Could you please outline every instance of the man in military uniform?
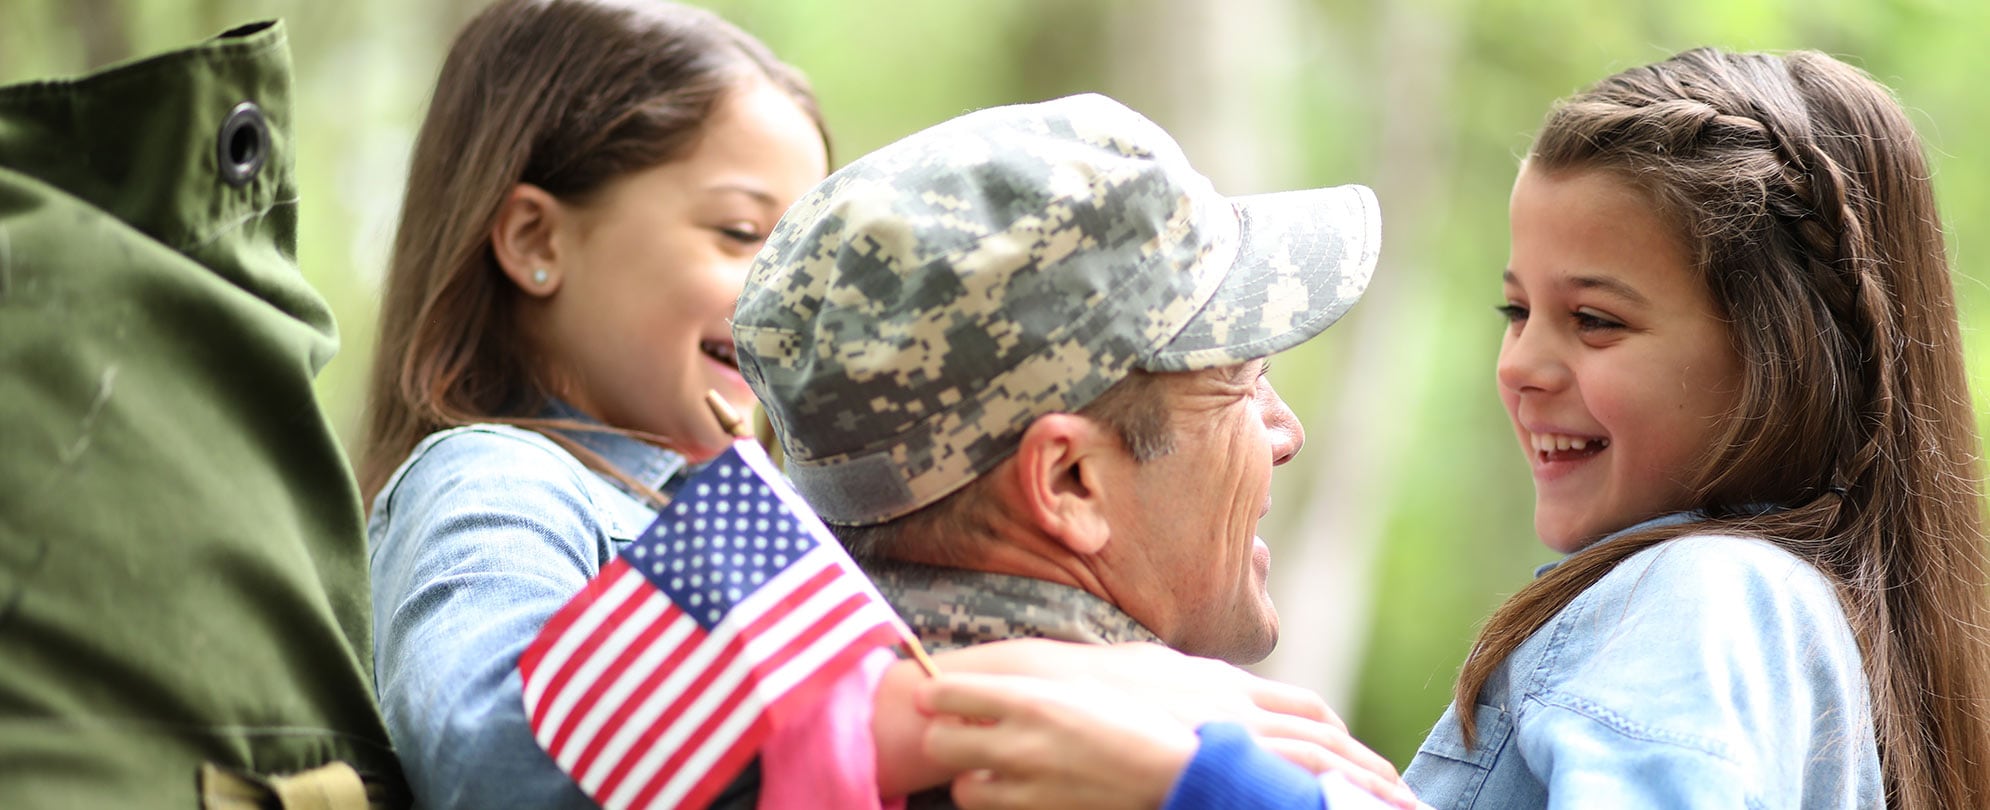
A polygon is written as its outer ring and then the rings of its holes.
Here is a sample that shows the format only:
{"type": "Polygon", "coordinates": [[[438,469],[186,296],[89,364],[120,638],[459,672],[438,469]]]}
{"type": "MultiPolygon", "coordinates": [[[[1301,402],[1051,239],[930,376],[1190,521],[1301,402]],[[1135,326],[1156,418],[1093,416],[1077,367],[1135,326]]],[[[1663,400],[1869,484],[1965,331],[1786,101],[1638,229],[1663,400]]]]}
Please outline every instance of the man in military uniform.
{"type": "Polygon", "coordinates": [[[759,256],[734,322],[742,371],[770,413],[794,482],[869,569],[926,643],[940,649],[1022,635],[1091,642],[1158,641],[1185,652],[1241,663],[1260,660],[1276,643],[1277,619],[1264,588],[1269,554],[1254,532],[1269,503],[1270,471],[1300,450],[1302,428],[1264,377],[1264,358],[1315,336],[1342,315],[1362,293],[1377,259],[1380,220],[1372,193],[1359,185],[1233,198],[1218,193],[1158,126],[1111,100],[1096,95],[979,111],[916,134],[840,169],[790,209],[759,256]]]}
{"type": "Polygon", "coordinates": [[[297,272],[288,51],[280,24],[241,28],[199,45],[77,79],[0,87],[0,632],[0,808],[368,807],[404,804],[405,794],[372,691],[364,535],[357,490],[342,450],[313,397],[312,378],[337,348],[331,313],[297,272]]]}

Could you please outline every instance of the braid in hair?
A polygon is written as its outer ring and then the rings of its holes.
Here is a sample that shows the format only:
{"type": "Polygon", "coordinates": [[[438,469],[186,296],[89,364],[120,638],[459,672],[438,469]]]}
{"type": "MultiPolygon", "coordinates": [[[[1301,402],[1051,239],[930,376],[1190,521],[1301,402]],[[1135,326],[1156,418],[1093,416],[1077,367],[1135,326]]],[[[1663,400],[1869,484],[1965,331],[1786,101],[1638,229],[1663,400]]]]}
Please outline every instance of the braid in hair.
{"type": "Polygon", "coordinates": [[[1478,693],[1509,655],[1591,585],[1638,551],[1689,533],[1738,534],[1762,538],[1812,563],[1834,583],[1862,652],[1890,806],[1913,809],[1979,806],[1990,798],[1990,616],[1974,416],[1967,390],[1947,261],[1918,140],[1892,96],[1867,76],[1823,54],[1762,55],[1698,50],[1618,74],[1552,109],[1528,161],[1543,171],[1605,171],[1642,192],[1689,246],[1744,366],[1737,406],[1700,461],[1690,506],[1708,517],[1690,524],[1640,532],[1588,547],[1524,588],[1490,617],[1460,675],[1455,699],[1469,745],[1478,693]],[[1749,507],[1766,503],[1784,507],[1767,513],[1749,507]]]}

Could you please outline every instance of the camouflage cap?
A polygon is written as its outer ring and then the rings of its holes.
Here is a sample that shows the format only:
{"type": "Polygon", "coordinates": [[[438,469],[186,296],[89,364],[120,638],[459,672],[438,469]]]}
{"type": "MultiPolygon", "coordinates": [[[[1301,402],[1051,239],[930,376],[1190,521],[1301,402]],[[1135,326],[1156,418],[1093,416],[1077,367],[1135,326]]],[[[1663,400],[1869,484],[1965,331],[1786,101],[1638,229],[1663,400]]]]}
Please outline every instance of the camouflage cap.
{"type": "Polygon", "coordinates": [[[792,480],[826,521],[852,526],[884,522],[937,501],[1004,459],[1036,416],[1079,410],[1133,370],[1180,371],[1215,367],[1267,356],[1312,338],[1341,316],[1364,291],[1379,253],[1379,213],[1371,190],[1353,186],[1226,198],[1190,166],[1177,144],[1156,124],[1103,95],[1082,95],[1036,104],[993,108],[971,113],[909,136],[836,171],[788,210],[757,257],[734,319],[740,366],[779,433],[792,480]]]}

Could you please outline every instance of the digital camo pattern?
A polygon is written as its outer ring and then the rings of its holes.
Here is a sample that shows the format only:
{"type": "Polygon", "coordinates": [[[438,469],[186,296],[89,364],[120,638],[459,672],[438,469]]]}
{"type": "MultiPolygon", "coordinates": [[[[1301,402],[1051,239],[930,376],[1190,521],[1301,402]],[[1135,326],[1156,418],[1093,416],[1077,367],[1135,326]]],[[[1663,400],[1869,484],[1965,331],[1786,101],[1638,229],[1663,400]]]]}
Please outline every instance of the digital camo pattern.
{"type": "Polygon", "coordinates": [[[1187,370],[1242,362],[1298,344],[1332,322],[1359,296],[1372,269],[1379,230],[1372,193],[1349,187],[1230,200],[1216,191],[1158,126],[1108,98],[1093,95],[974,112],[911,136],[836,171],[788,211],[757,258],[734,320],[740,363],[781,437],[791,478],[826,521],[850,525],[884,522],[937,500],[1001,461],[1037,415],[1080,409],[1134,369],[1187,370]]]}
{"type": "MultiPolygon", "coordinates": [[[[1040,638],[1094,644],[1161,641],[1152,632],[1115,606],[1083,590],[1043,580],[966,570],[887,561],[865,567],[883,595],[912,629],[930,653],[1013,638],[1040,638]]],[[[905,810],[945,810],[956,807],[946,786],[908,795],[905,810]]]]}
{"type": "Polygon", "coordinates": [[[935,652],[1013,638],[1042,638],[1083,643],[1160,642],[1159,638],[1129,615],[1089,592],[1049,581],[977,571],[895,562],[885,562],[865,567],[888,602],[897,610],[928,650],[935,652]]]}

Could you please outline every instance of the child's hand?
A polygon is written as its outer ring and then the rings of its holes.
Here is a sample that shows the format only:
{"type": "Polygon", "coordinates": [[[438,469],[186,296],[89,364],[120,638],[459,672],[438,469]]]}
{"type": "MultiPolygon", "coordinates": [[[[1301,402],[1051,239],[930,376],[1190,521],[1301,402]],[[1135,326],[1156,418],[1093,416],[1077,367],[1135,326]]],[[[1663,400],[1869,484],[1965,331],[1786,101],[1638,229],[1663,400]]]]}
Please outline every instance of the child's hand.
{"type": "MultiPolygon", "coordinates": [[[[1123,690],[1101,681],[1039,679],[989,675],[949,675],[927,685],[919,693],[920,710],[939,715],[926,733],[926,753],[936,761],[967,771],[953,783],[956,800],[963,808],[1098,807],[1152,808],[1160,806],[1198,745],[1192,725],[1211,720],[1253,720],[1261,746],[1315,772],[1337,772],[1350,782],[1404,809],[1419,806],[1388,762],[1348,736],[1338,722],[1254,709],[1240,712],[1245,716],[1204,716],[1208,708],[1190,705],[1185,712],[1196,719],[1184,720],[1177,709],[1151,702],[1151,694],[1123,690]]],[[[1231,675],[1213,670],[1202,674],[1228,681],[1231,675]]],[[[1289,699],[1282,689],[1268,690],[1289,699]]]]}

